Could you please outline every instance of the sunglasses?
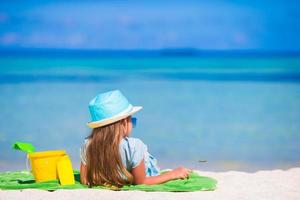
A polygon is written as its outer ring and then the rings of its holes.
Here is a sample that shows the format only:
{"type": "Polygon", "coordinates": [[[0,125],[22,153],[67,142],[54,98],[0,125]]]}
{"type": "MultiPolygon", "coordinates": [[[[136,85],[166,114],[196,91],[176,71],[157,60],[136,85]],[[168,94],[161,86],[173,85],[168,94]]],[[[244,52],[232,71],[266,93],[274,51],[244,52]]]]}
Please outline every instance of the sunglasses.
{"type": "Polygon", "coordinates": [[[137,123],[137,118],[135,117],[131,117],[132,127],[135,128],[137,123]]]}

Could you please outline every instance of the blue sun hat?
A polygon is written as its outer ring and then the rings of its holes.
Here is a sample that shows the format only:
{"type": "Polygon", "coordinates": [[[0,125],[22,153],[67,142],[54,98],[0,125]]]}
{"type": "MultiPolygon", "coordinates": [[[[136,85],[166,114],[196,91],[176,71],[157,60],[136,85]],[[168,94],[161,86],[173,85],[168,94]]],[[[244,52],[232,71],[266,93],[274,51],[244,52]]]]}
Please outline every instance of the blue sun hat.
{"type": "Polygon", "coordinates": [[[89,109],[92,121],[88,122],[87,125],[91,128],[95,128],[107,125],[115,122],[125,118],[132,115],[142,109],[142,107],[140,106],[134,106],[128,102],[128,101],[124,95],[118,90],[114,90],[108,92],[102,93],[98,95],[91,100],[89,104],[89,109]]]}

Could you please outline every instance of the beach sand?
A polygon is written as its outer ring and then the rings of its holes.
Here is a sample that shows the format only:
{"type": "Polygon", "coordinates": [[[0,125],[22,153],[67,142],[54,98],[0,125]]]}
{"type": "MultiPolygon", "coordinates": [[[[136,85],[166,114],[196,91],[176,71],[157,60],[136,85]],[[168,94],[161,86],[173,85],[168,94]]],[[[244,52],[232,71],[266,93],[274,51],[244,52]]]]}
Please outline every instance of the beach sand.
{"type": "Polygon", "coordinates": [[[218,179],[218,188],[214,191],[184,192],[154,192],[132,191],[115,191],[91,189],[85,190],[59,190],[52,192],[37,190],[18,190],[12,191],[0,190],[0,200],[13,199],[31,200],[40,199],[50,199],[48,200],[57,199],[73,200],[76,199],[86,200],[99,199],[110,199],[115,200],[124,199],[129,200],[152,199],[173,199],[177,200],[206,199],[270,199],[279,199],[300,199],[300,168],[293,168],[288,170],[282,170],[260,171],[253,173],[239,172],[235,171],[223,172],[202,172],[198,171],[199,174],[212,177],[218,179]]]}

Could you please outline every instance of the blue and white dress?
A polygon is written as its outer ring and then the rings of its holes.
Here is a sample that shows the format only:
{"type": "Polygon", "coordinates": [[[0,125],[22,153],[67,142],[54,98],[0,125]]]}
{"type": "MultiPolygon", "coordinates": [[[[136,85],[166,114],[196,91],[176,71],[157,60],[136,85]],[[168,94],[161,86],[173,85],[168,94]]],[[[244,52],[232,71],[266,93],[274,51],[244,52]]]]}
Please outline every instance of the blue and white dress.
{"type": "MultiPolygon", "coordinates": [[[[120,154],[122,161],[123,164],[129,172],[131,172],[133,168],[137,167],[144,158],[146,176],[154,176],[159,175],[159,168],[157,165],[157,161],[154,156],[151,155],[148,151],[147,147],[140,139],[136,138],[128,137],[126,137],[121,140],[120,145],[120,154]]],[[[88,139],[86,139],[80,150],[80,158],[82,163],[86,165],[86,151],[88,144],[89,144],[88,139]]]]}

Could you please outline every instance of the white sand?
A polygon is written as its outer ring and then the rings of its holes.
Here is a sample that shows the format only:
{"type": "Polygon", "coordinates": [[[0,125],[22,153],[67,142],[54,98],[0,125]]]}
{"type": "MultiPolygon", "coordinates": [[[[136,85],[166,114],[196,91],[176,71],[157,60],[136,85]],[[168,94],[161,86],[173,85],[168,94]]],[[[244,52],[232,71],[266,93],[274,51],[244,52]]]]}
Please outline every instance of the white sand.
{"type": "Polygon", "coordinates": [[[72,200],[79,199],[83,200],[102,199],[117,199],[115,200],[124,199],[129,200],[152,199],[174,199],[178,200],[203,199],[256,199],[277,199],[281,200],[294,199],[300,199],[300,168],[294,168],[286,171],[281,170],[265,171],[261,171],[254,173],[248,173],[231,171],[222,173],[208,172],[198,172],[202,175],[213,177],[218,180],[218,188],[214,191],[184,192],[154,192],[132,191],[115,191],[91,189],[87,190],[60,190],[53,192],[38,190],[0,191],[0,199],[18,199],[27,200],[43,199],[56,200],[61,199],[72,200]]]}

